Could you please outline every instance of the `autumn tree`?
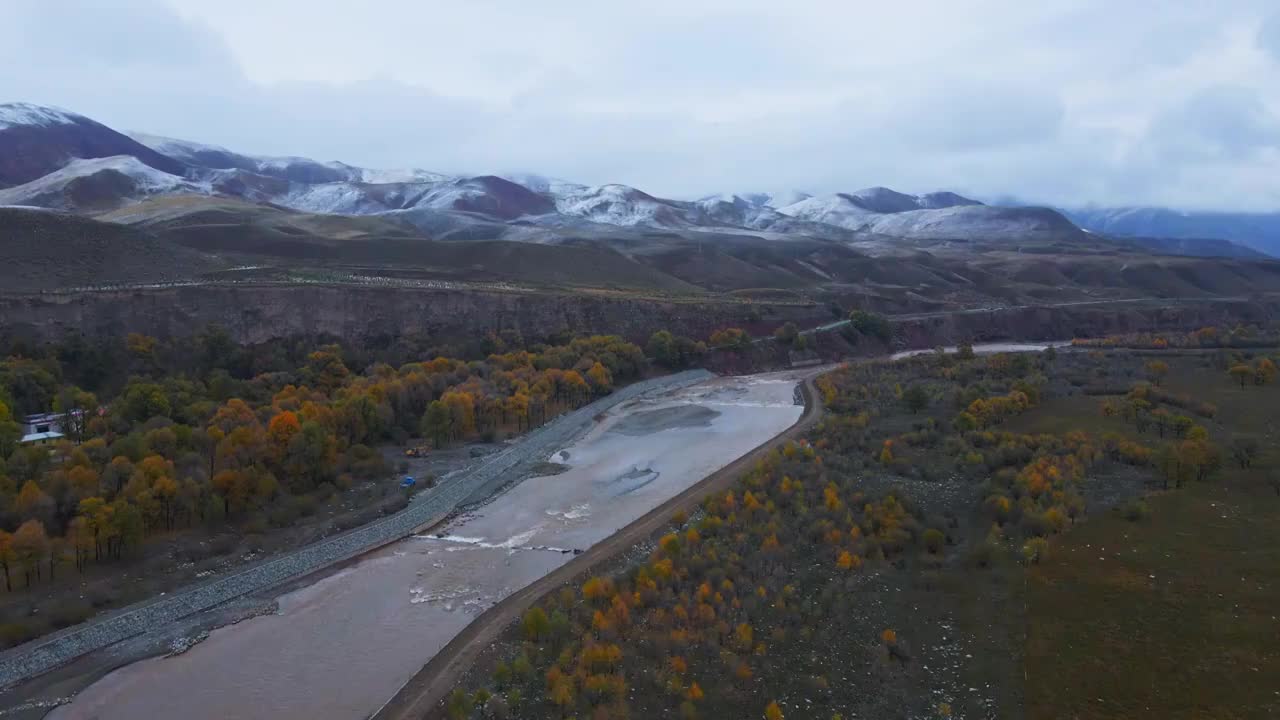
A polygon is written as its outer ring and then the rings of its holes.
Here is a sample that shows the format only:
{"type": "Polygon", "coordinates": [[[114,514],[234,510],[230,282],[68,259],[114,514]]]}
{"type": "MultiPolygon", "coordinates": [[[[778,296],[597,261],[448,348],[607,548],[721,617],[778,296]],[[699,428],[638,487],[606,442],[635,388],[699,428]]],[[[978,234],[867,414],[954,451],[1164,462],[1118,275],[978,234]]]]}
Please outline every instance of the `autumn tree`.
{"type": "Polygon", "coordinates": [[[931,399],[927,390],[923,385],[917,384],[913,384],[903,391],[902,400],[907,407],[914,415],[928,407],[931,399]]]}
{"type": "Polygon", "coordinates": [[[49,541],[44,524],[38,520],[32,519],[23,523],[14,534],[12,540],[12,548],[17,562],[24,572],[27,587],[30,587],[32,575],[40,576],[40,564],[48,553],[49,541]]]}
{"type": "Polygon", "coordinates": [[[539,642],[547,638],[550,633],[550,621],[544,610],[540,607],[535,606],[524,613],[521,625],[525,638],[530,641],[539,642]]]}
{"type": "Polygon", "coordinates": [[[439,399],[431,402],[423,416],[421,423],[421,434],[431,439],[437,448],[444,447],[452,433],[452,417],[448,406],[439,399]]]}
{"type": "Polygon", "coordinates": [[[335,345],[329,345],[312,352],[308,357],[306,364],[303,368],[303,375],[307,380],[309,384],[327,392],[332,392],[344,384],[350,374],[340,355],[340,348],[335,345]]]}
{"type": "Polygon", "coordinates": [[[1259,441],[1255,438],[1251,437],[1237,437],[1232,440],[1230,448],[1233,459],[1239,464],[1242,469],[1246,469],[1251,466],[1259,451],[1260,445],[1259,441]]]}
{"type": "Polygon", "coordinates": [[[13,418],[9,406],[0,400],[0,458],[8,458],[13,452],[22,436],[22,428],[13,418]]]}
{"type": "Polygon", "coordinates": [[[858,309],[854,309],[849,316],[849,321],[852,327],[862,335],[876,338],[883,342],[888,343],[892,338],[892,328],[887,318],[882,315],[858,309]]]}
{"type": "Polygon", "coordinates": [[[1168,374],[1169,370],[1168,364],[1160,360],[1153,360],[1146,363],[1144,368],[1148,378],[1156,387],[1160,386],[1164,378],[1168,374]]]}
{"type": "Polygon", "coordinates": [[[3,570],[5,577],[7,591],[12,591],[11,572],[12,565],[16,563],[16,555],[13,546],[13,535],[6,531],[0,529],[0,566],[3,570]]]}
{"type": "Polygon", "coordinates": [[[724,349],[739,353],[744,353],[750,350],[752,346],[751,336],[739,328],[731,327],[714,331],[708,340],[712,347],[724,349]]]}
{"type": "Polygon", "coordinates": [[[593,390],[597,394],[606,394],[612,390],[613,384],[612,376],[608,369],[601,363],[597,360],[587,372],[586,376],[593,390]]]}
{"type": "Polygon", "coordinates": [[[765,707],[764,716],[765,720],[784,720],[784,715],[777,701],[772,701],[765,707]]]}
{"type": "Polygon", "coordinates": [[[1237,381],[1240,385],[1242,389],[1255,377],[1255,370],[1246,364],[1240,363],[1230,367],[1228,371],[1229,375],[1237,381]]]}
{"type": "Polygon", "coordinates": [[[1265,385],[1274,382],[1277,376],[1277,367],[1273,361],[1268,358],[1259,358],[1255,364],[1254,377],[1256,385],[1265,385]]]}

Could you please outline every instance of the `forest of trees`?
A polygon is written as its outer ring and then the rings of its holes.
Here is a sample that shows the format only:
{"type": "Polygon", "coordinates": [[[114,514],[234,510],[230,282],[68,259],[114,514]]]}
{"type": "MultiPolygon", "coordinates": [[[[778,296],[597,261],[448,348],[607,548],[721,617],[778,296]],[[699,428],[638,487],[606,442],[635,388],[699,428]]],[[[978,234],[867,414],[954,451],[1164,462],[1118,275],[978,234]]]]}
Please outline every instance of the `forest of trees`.
{"type": "Polygon", "coordinates": [[[673,530],[659,539],[650,559],[615,577],[592,577],[576,588],[566,588],[526,612],[519,627],[524,641],[520,654],[496,666],[493,691],[457,692],[449,699],[449,715],[468,718],[480,705],[493,716],[522,717],[539,707],[554,708],[554,715],[585,717],[651,717],[676,711],[681,717],[699,717],[708,703],[747,710],[709,717],[754,717],[779,707],[771,699],[748,711],[786,664],[788,645],[814,638],[821,625],[814,620],[837,610],[863,570],[909,552],[940,553],[944,548],[942,527],[926,527],[911,506],[893,493],[870,498],[851,475],[829,470],[819,449],[806,442],[789,444],[758,463],[731,491],[705,499],[695,519],[677,517],[673,530]],[[814,572],[798,577],[796,569],[812,561],[814,572]]]}
{"type": "MultiPolygon", "coordinates": [[[[453,692],[442,709],[450,718],[559,717],[785,717],[835,718],[876,704],[836,679],[850,671],[907,663],[912,640],[887,626],[867,634],[856,589],[865,577],[915,568],[931,579],[957,545],[963,547],[963,563],[945,563],[957,571],[1044,563],[1056,536],[1086,519],[1092,478],[1138,476],[1153,490],[1212,480],[1227,459],[1245,468],[1261,455],[1257,439],[1239,437],[1223,450],[1213,404],[1168,390],[1169,363],[1135,354],[1114,357],[1099,350],[978,355],[967,345],[958,354],[933,353],[894,363],[858,363],[821,376],[815,384],[829,413],[808,438],[773,452],[740,479],[732,491],[706,498],[693,517],[677,516],[645,560],[542,598],[504,641],[508,654],[485,670],[490,679],[453,692]],[[1093,408],[1052,433],[1018,431],[1020,420],[1045,404],[1074,398],[1093,408]],[[896,481],[911,481],[914,488],[962,488],[965,499],[948,514],[922,508],[896,481]],[[1098,414],[1110,419],[1106,429],[1095,429],[1098,414]]],[[[1250,367],[1249,382],[1271,382],[1268,357],[1229,352],[1193,362],[1221,368],[1219,391],[1231,389],[1237,364],[1250,367]]],[[[917,688],[912,716],[950,717],[950,700],[931,701],[917,688]]],[[[1220,329],[1193,337],[1257,337],[1257,331],[1220,329]]],[[[1125,501],[1123,516],[1135,519],[1147,510],[1140,497],[1125,501]]]]}
{"type": "Polygon", "coordinates": [[[391,471],[375,446],[421,434],[438,445],[523,431],[644,374],[648,363],[641,349],[614,336],[597,336],[522,349],[494,336],[485,344],[495,352],[474,360],[439,357],[392,366],[340,345],[282,341],[255,346],[238,346],[213,328],[190,340],[167,343],[135,333],[116,343],[91,344],[79,338],[55,345],[10,344],[0,368],[0,565],[8,590],[57,576],[63,567],[118,559],[153,533],[233,526],[252,532],[289,524],[316,511],[318,504],[360,481],[384,477],[391,471]],[[19,446],[22,415],[51,410],[59,414],[67,437],[52,445],[19,446]]]}

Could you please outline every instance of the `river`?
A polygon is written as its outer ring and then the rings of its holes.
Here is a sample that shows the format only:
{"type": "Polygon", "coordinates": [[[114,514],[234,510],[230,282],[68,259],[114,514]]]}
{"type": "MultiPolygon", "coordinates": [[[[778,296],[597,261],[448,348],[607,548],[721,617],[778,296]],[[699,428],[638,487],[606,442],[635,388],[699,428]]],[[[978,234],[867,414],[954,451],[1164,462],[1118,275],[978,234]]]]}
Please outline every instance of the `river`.
{"type": "Polygon", "coordinates": [[[48,716],[57,720],[88,719],[180,718],[184,720],[270,718],[321,720],[358,720],[371,715],[480,612],[585,550],[796,422],[804,409],[793,401],[797,381],[811,370],[712,379],[682,390],[626,403],[608,412],[579,439],[547,459],[568,466],[561,474],[532,478],[428,535],[409,538],[367,555],[357,564],[279,598],[279,612],[215,630],[206,640],[179,656],[138,661],[108,674],[48,716]]]}

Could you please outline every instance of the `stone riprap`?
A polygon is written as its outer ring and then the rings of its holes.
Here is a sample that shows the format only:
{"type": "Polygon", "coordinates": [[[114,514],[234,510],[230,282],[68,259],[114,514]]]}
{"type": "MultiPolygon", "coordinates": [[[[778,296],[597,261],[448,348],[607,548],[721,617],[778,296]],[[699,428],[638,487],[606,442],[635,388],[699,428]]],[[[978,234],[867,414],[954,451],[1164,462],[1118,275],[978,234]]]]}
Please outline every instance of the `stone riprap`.
{"type": "Polygon", "coordinates": [[[266,591],[283,583],[339,563],[406,536],[447,516],[482,486],[500,487],[499,478],[530,462],[542,462],[589,427],[596,416],[620,404],[646,394],[676,390],[714,377],[706,370],[693,370],[629,385],[534,430],[508,448],[487,458],[473,470],[453,474],[431,491],[418,495],[406,508],[393,515],[267,561],[177,591],[160,598],[132,606],[0,653],[0,687],[7,687],[40,674],[87,654],[245,595],[266,591]]]}

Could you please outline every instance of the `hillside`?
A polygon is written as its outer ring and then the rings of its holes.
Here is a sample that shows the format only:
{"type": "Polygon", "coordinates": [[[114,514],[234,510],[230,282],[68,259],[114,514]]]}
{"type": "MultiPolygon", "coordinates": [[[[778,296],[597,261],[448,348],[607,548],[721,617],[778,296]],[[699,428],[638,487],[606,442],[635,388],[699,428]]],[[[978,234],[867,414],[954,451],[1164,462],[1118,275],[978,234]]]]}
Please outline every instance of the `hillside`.
{"type": "Polygon", "coordinates": [[[116,131],[81,115],[58,109],[24,103],[0,104],[0,188],[27,183],[61,169],[74,159],[89,159],[127,155],[136,158],[144,165],[172,175],[182,175],[186,168],[181,162],[157,152],[116,131]]]}
{"type": "Polygon", "coordinates": [[[1274,257],[1280,257],[1280,213],[1183,212],[1169,209],[1139,207],[1135,208],[1098,208],[1070,209],[1063,211],[1080,226],[1094,231],[1124,236],[1175,238],[1189,240],[1201,238],[1213,238],[1245,245],[1274,257]]]}
{"type": "Polygon", "coordinates": [[[226,267],[226,263],[216,257],[178,246],[143,230],[44,210],[0,207],[0,286],[7,292],[33,292],[53,289],[125,283],[154,283],[188,279],[226,267]]]}

